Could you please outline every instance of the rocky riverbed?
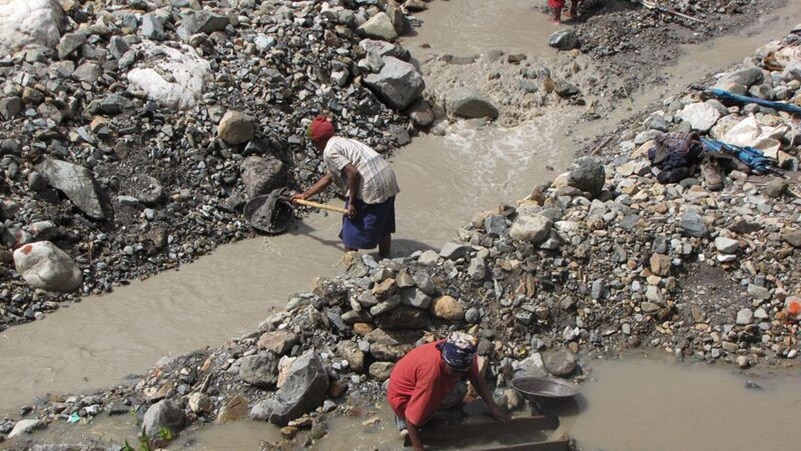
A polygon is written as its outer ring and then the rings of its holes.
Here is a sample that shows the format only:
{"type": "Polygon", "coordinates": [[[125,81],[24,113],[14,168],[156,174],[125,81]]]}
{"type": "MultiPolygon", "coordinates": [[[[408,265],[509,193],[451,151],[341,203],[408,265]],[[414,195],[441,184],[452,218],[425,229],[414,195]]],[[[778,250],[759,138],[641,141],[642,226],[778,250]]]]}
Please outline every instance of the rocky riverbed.
{"type": "MultiPolygon", "coordinates": [[[[662,132],[694,130],[720,140],[739,127],[757,131],[785,169],[795,170],[798,137],[793,117],[763,107],[728,105],[689,92],[667,101],[600,150],[600,159],[584,158],[549,185],[537,187],[523,203],[480,214],[460,231],[461,239],[441,249],[378,262],[367,256],[347,254],[340,265],[341,277],[316,280],[311,291],[290,296],[287,311],[266,319],[257,331],[213,349],[161,362],[135,386],[122,386],[83,396],[52,395],[39,405],[22,408],[28,419],[3,421],[0,433],[17,435],[59,419],[136,412],[152,436],[166,426],[176,432],[191,422],[229,421],[246,417],[284,425],[287,438],[309,426],[321,437],[318,412],[340,412],[378,396],[393,363],[416,343],[457,327],[479,334],[488,374],[497,380],[499,402],[513,409],[521,400],[505,385],[514,374],[581,375],[581,359],[596,352],[611,353],[630,347],[659,347],[679,356],[748,366],[792,365],[798,352],[796,324],[788,321],[785,298],[797,292],[797,181],[754,176],[739,170],[728,173],[723,190],[711,191],[696,177],[671,185],[659,184],[645,154],[662,132]]],[[[0,62],[6,81],[0,112],[3,117],[3,240],[24,255],[57,255],[68,270],[54,271],[59,277],[19,277],[6,250],[2,316],[8,325],[28,320],[79,294],[51,295],[52,281],[83,294],[108,290],[114,285],[189,261],[222,243],[251,234],[238,212],[246,198],[280,185],[299,186],[314,177],[320,163],[304,149],[304,120],[323,110],[334,111],[345,132],[388,152],[454,109],[454,103],[420,99],[422,84],[409,95],[392,98],[375,79],[384,72],[403,72],[402,83],[416,86],[416,71],[403,65],[409,54],[394,45],[363,41],[363,26],[372,21],[371,37],[389,39],[409,25],[396,13],[382,15],[370,2],[234,2],[204,11],[194,2],[174,1],[161,5],[145,2],[27,2],[41,6],[31,16],[66,22],[39,42],[0,42],[15,53],[0,62]]],[[[765,98],[799,103],[799,59],[793,37],[759,50],[750,61],[708,84],[765,98]]],[[[750,4],[703,5],[681,11],[717,21],[758,11],[750,4]]],[[[664,15],[625,8],[602,16],[663,23],[664,15]]],[[[598,19],[591,15],[577,29],[585,50],[597,59],[624,53],[595,54],[594,39],[582,37],[598,19]]],[[[535,72],[527,79],[546,92],[550,75],[535,72]]],[[[554,96],[551,101],[577,101],[576,93],[554,96]]]]}

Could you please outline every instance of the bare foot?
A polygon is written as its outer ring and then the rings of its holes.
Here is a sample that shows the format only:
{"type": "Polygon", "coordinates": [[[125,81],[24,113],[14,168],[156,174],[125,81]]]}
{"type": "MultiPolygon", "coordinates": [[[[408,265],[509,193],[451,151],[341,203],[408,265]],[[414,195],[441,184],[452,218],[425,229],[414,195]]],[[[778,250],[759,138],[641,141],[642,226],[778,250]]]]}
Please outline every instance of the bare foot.
{"type": "Polygon", "coordinates": [[[556,25],[560,25],[561,24],[561,20],[557,19],[551,19],[549,22],[552,24],[556,25]]]}

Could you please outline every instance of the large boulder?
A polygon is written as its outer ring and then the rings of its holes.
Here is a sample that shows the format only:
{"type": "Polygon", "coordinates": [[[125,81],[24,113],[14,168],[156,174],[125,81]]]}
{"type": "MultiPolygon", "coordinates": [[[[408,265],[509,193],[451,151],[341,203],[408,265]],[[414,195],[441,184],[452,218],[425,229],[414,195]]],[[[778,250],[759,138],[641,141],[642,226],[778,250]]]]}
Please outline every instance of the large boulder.
{"type": "Polygon", "coordinates": [[[148,97],[162,106],[173,109],[186,110],[194,108],[202,96],[204,86],[211,82],[211,75],[209,63],[198,55],[191,46],[181,45],[177,48],[159,45],[151,41],[145,41],[133,49],[144,56],[135,68],[128,72],[129,90],[146,92],[148,97]],[[161,74],[170,74],[167,78],[161,74]]]}
{"type": "Polygon", "coordinates": [[[367,75],[364,79],[365,85],[373,91],[384,103],[397,110],[403,110],[415,102],[422,93],[425,87],[425,83],[422,76],[413,65],[393,57],[385,57],[383,66],[379,72],[367,75]]]}
{"type": "Polygon", "coordinates": [[[0,0],[0,55],[6,55],[30,48],[43,47],[53,48],[60,42],[60,33],[64,18],[64,13],[58,1],[54,0],[0,0]]]}
{"type": "Polygon", "coordinates": [[[251,418],[258,420],[267,421],[282,426],[321,405],[325,398],[329,385],[329,377],[319,357],[311,350],[294,360],[289,370],[288,375],[283,385],[276,393],[275,398],[260,402],[251,409],[251,418]]]}
{"type": "Polygon", "coordinates": [[[357,31],[366,37],[388,41],[392,41],[398,37],[398,33],[390,17],[385,12],[379,12],[363,24],[358,27],[357,31]]]}
{"type": "Polygon", "coordinates": [[[568,185],[578,189],[583,192],[587,192],[596,197],[600,194],[603,188],[605,180],[605,170],[602,162],[598,159],[591,157],[579,157],[571,164],[568,180],[568,185]]]}
{"type": "Polygon", "coordinates": [[[33,243],[27,244],[14,251],[14,262],[17,271],[29,285],[35,288],[52,291],[67,292],[77,289],[82,284],[82,273],[80,269],[69,255],[49,241],[40,241],[33,243]]]}
{"type": "Polygon", "coordinates": [[[63,192],[70,200],[74,204],[89,216],[95,219],[106,219],[105,204],[101,199],[100,191],[89,169],[67,162],[50,158],[46,159],[36,167],[39,172],[45,174],[51,186],[63,192]]]}
{"type": "Polygon", "coordinates": [[[457,116],[468,118],[473,118],[488,117],[494,119],[498,117],[499,113],[497,108],[485,97],[476,91],[466,87],[461,87],[449,94],[449,105],[451,113],[457,116]]]}
{"type": "Polygon", "coordinates": [[[255,156],[249,156],[241,163],[241,175],[247,195],[251,198],[261,194],[265,194],[276,188],[283,186],[286,178],[286,172],[283,163],[275,157],[269,156],[265,157],[255,156]]]}
{"type": "Polygon", "coordinates": [[[729,87],[732,84],[740,85],[747,89],[754,85],[763,83],[764,79],[764,73],[760,68],[754,67],[740,70],[725,75],[716,83],[716,88],[725,89],[729,87]]]}
{"type": "Polygon", "coordinates": [[[147,436],[157,436],[163,428],[167,428],[173,433],[179,432],[186,424],[186,416],[184,410],[180,404],[175,401],[169,399],[165,399],[155,404],[148,409],[144,416],[142,428],[147,436]]]}
{"type": "Polygon", "coordinates": [[[548,40],[548,44],[552,47],[565,51],[579,47],[579,40],[577,35],[573,29],[569,29],[567,30],[560,30],[552,33],[548,40]]]}

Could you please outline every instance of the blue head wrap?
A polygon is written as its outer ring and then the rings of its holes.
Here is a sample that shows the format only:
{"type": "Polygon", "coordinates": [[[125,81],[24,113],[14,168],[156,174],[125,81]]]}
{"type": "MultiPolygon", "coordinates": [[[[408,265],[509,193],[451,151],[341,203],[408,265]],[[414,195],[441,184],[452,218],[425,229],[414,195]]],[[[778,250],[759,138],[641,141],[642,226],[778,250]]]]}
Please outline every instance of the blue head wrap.
{"type": "Polygon", "coordinates": [[[468,371],[470,368],[477,350],[476,338],[468,334],[461,332],[453,332],[444,343],[439,343],[438,348],[441,352],[441,357],[446,364],[458,371],[468,371]]]}

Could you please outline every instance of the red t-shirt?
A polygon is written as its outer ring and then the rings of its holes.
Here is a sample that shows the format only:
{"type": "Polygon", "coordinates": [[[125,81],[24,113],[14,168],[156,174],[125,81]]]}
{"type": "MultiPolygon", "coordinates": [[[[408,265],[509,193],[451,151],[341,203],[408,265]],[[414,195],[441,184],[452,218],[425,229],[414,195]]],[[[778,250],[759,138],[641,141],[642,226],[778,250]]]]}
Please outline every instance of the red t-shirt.
{"type": "MultiPolygon", "coordinates": [[[[453,389],[462,376],[458,374],[450,375],[444,367],[446,364],[442,361],[440,351],[436,347],[443,340],[419,346],[411,351],[398,361],[391,373],[387,394],[388,401],[394,412],[400,417],[417,426],[422,425],[429,417],[435,413],[441,403],[453,389]]],[[[469,374],[470,379],[478,378],[478,364],[474,358],[469,374]]]]}

